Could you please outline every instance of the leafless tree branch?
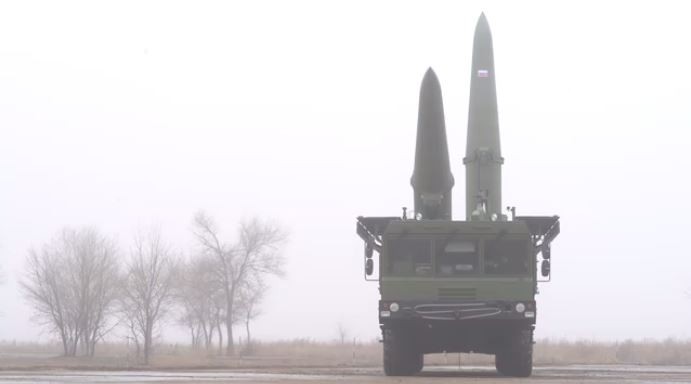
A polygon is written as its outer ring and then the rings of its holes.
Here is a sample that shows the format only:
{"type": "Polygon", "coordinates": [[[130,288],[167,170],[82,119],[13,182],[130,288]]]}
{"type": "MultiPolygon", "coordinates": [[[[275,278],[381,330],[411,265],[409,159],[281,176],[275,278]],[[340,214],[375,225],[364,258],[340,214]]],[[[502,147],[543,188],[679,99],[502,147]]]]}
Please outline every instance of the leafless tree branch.
{"type": "Polygon", "coordinates": [[[146,233],[136,235],[131,256],[126,268],[127,275],[124,281],[121,308],[126,317],[129,331],[138,348],[143,347],[144,363],[148,364],[151,353],[155,332],[160,323],[170,310],[173,304],[173,285],[178,273],[178,262],[169,245],[165,243],[158,230],[151,230],[146,233]]]}

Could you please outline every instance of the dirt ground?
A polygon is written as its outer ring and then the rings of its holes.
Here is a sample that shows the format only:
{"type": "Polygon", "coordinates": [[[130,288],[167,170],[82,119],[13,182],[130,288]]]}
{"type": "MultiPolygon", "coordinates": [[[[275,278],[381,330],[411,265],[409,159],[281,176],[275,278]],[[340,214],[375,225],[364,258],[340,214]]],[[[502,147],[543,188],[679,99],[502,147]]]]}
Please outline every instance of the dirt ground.
{"type": "Polygon", "coordinates": [[[415,377],[397,378],[384,376],[380,368],[369,367],[327,368],[291,368],[250,370],[138,371],[95,371],[63,370],[28,371],[0,371],[0,383],[178,383],[270,383],[285,382],[298,384],[327,382],[372,384],[379,383],[481,383],[486,384],[515,382],[558,383],[661,383],[691,383],[691,366],[679,367],[608,365],[573,365],[571,366],[552,366],[536,367],[533,376],[528,379],[518,379],[499,377],[493,367],[485,366],[459,368],[450,366],[438,366],[427,369],[415,377]]]}
{"type": "Polygon", "coordinates": [[[254,346],[252,355],[223,356],[214,351],[198,351],[179,345],[159,346],[149,365],[143,365],[124,344],[102,344],[94,358],[61,356],[59,346],[47,344],[0,343],[0,383],[184,383],[330,383],[480,383],[484,384],[518,382],[559,383],[691,383],[691,341],[679,341],[673,340],[611,343],[591,342],[562,342],[540,341],[535,347],[534,359],[535,367],[533,376],[528,379],[503,378],[495,372],[493,356],[474,354],[441,354],[425,355],[425,370],[413,378],[384,377],[381,365],[382,348],[379,342],[345,344],[339,343],[320,343],[307,340],[296,340],[287,342],[261,343],[254,346]]]}

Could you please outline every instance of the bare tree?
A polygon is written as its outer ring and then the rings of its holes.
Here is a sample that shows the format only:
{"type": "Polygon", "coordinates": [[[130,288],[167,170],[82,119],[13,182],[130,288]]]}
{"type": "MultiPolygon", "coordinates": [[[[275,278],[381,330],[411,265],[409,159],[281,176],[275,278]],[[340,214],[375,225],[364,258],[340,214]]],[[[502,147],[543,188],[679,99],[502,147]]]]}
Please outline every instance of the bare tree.
{"type": "Polygon", "coordinates": [[[246,344],[245,353],[252,353],[252,347],[250,327],[250,322],[260,315],[261,311],[259,305],[266,293],[267,287],[263,280],[259,278],[257,278],[246,281],[243,285],[240,291],[238,307],[246,330],[246,344]]]}
{"type": "Polygon", "coordinates": [[[194,228],[193,232],[204,252],[215,260],[216,266],[215,271],[224,296],[226,336],[226,353],[230,355],[234,354],[233,333],[233,325],[238,318],[235,308],[235,303],[243,283],[253,278],[269,274],[282,275],[283,271],[284,260],[280,252],[280,247],[288,237],[281,227],[275,224],[254,219],[240,223],[238,238],[236,245],[221,240],[219,230],[213,219],[203,212],[198,212],[194,218],[194,228]]]}
{"type": "Polygon", "coordinates": [[[183,267],[180,277],[176,296],[184,314],[177,320],[188,328],[192,339],[193,346],[199,346],[203,344],[208,351],[211,347],[214,335],[218,332],[217,336],[219,340],[219,349],[222,349],[222,342],[223,338],[222,329],[224,314],[224,302],[222,289],[216,277],[215,260],[207,255],[194,258],[183,267]]]}
{"type": "Polygon", "coordinates": [[[154,333],[173,305],[173,286],[177,273],[177,260],[168,244],[164,242],[159,231],[153,229],[146,234],[136,235],[131,257],[126,268],[126,275],[123,286],[123,293],[121,301],[123,312],[127,318],[127,323],[138,350],[143,349],[144,363],[148,365],[154,338],[154,333]]]}
{"type": "Polygon", "coordinates": [[[112,330],[115,325],[108,321],[114,316],[116,300],[118,296],[121,276],[120,271],[120,261],[117,256],[115,243],[99,234],[94,230],[85,230],[83,234],[81,251],[79,256],[72,264],[74,268],[80,268],[80,282],[83,311],[85,313],[83,327],[83,351],[89,356],[94,356],[96,343],[112,330]]]}
{"type": "Polygon", "coordinates": [[[21,283],[25,298],[33,308],[35,315],[34,319],[50,331],[58,334],[61,340],[64,355],[73,356],[76,352],[76,345],[78,341],[78,335],[77,320],[74,316],[73,310],[76,306],[76,299],[68,294],[68,287],[63,284],[65,279],[63,274],[64,266],[60,261],[64,256],[52,248],[60,245],[54,245],[53,247],[46,246],[41,253],[35,250],[30,250],[27,259],[27,276],[21,283]]]}
{"type": "Polygon", "coordinates": [[[85,355],[94,356],[96,343],[103,338],[113,327],[108,323],[112,317],[120,277],[118,260],[114,243],[94,229],[87,228],[79,230],[64,229],[51,243],[44,245],[42,251],[30,250],[27,259],[27,276],[21,284],[26,299],[33,306],[36,320],[61,338],[65,355],[75,356],[80,348],[85,355]]]}
{"type": "Polygon", "coordinates": [[[183,302],[183,313],[178,317],[177,322],[180,326],[187,327],[191,337],[191,345],[193,349],[198,349],[201,344],[201,330],[198,322],[193,312],[187,310],[183,302]]]}
{"type": "Polygon", "coordinates": [[[337,335],[341,345],[345,345],[347,339],[349,335],[348,331],[345,325],[341,322],[339,322],[337,326],[337,335]]]}

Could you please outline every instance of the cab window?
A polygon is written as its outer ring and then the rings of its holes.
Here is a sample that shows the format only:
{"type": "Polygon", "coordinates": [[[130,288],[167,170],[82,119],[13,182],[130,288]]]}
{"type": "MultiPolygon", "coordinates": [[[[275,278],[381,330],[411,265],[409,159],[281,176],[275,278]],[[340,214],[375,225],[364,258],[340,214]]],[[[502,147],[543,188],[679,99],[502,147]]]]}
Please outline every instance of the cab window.
{"type": "Polygon", "coordinates": [[[485,244],[485,273],[489,274],[504,275],[508,275],[527,274],[529,270],[528,255],[528,250],[526,241],[522,240],[488,240],[485,244]]]}
{"type": "Polygon", "coordinates": [[[432,274],[431,241],[420,239],[410,239],[404,238],[402,239],[390,239],[388,242],[388,271],[390,275],[417,276],[427,276],[432,274]]]}
{"type": "Polygon", "coordinates": [[[477,242],[464,240],[452,240],[448,241],[436,241],[436,263],[437,275],[444,276],[453,276],[473,274],[477,272],[479,264],[478,262],[479,256],[477,242]]]}

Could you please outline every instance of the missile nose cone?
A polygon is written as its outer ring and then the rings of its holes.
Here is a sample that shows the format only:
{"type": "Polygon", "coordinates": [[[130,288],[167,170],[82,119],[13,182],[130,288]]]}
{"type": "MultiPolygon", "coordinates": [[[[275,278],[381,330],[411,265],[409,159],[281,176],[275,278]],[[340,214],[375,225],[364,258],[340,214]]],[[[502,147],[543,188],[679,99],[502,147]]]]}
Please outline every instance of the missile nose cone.
{"type": "Polygon", "coordinates": [[[494,67],[492,38],[488,22],[483,12],[479,18],[477,23],[474,37],[472,57],[471,85],[468,130],[468,136],[466,156],[471,157],[478,147],[491,147],[496,156],[500,158],[499,130],[498,126],[496,92],[494,67]]]}
{"type": "Polygon", "coordinates": [[[489,30],[489,24],[485,15],[484,12],[482,12],[478,19],[476,26],[476,31],[481,28],[484,29],[489,30]]]}
{"type": "Polygon", "coordinates": [[[441,86],[438,78],[432,68],[429,68],[424,75],[420,88],[419,108],[418,131],[419,134],[424,131],[445,132],[444,121],[444,116],[442,96],[441,86]]]}
{"type": "Polygon", "coordinates": [[[421,101],[423,93],[429,94],[431,96],[438,93],[441,100],[441,88],[440,83],[436,74],[430,66],[426,72],[423,78],[421,86],[421,101]]]}
{"type": "Polygon", "coordinates": [[[420,88],[420,92],[418,118],[418,137],[424,132],[433,132],[434,137],[441,137],[443,134],[445,142],[445,128],[442,95],[440,82],[432,68],[429,68],[424,75],[420,88]]]}
{"type": "Polygon", "coordinates": [[[477,22],[474,35],[473,62],[473,68],[477,65],[489,66],[493,66],[493,51],[492,36],[489,24],[483,12],[477,22]]]}

